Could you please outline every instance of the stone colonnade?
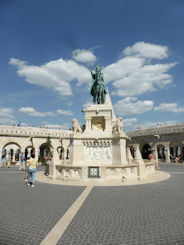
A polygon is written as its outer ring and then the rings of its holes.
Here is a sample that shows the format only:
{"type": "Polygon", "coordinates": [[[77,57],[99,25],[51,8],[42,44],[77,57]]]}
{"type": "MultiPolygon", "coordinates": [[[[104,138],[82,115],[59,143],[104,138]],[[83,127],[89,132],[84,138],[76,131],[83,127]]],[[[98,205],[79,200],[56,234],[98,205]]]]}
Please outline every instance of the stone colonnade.
{"type": "Polygon", "coordinates": [[[8,157],[11,157],[11,161],[15,163],[19,164],[19,161],[16,161],[16,153],[19,160],[21,152],[28,157],[30,157],[33,151],[37,160],[40,154],[41,148],[43,148],[44,153],[44,146],[46,142],[49,135],[53,149],[53,158],[56,162],[60,162],[60,156],[58,150],[63,148],[63,153],[62,160],[66,162],[67,155],[67,151],[69,146],[68,142],[62,141],[63,137],[68,137],[71,133],[71,131],[67,131],[54,129],[50,129],[31,127],[26,127],[8,126],[0,125],[0,166],[2,166],[2,158],[5,157],[8,159],[8,157]],[[62,142],[64,142],[63,144],[62,146],[62,142]]]}

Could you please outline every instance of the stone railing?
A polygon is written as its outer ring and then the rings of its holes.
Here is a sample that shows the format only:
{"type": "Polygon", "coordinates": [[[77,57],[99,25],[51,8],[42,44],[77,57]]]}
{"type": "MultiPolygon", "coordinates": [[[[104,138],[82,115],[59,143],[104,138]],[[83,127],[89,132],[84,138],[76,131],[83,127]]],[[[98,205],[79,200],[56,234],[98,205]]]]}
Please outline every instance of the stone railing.
{"type": "Polygon", "coordinates": [[[67,130],[51,129],[42,128],[34,127],[26,127],[12,126],[8,126],[0,125],[0,136],[10,136],[35,137],[46,137],[50,136],[51,138],[55,138],[68,137],[71,133],[71,131],[67,130]]]}
{"type": "Polygon", "coordinates": [[[184,132],[184,124],[180,125],[164,126],[162,126],[154,128],[144,129],[140,129],[133,131],[127,131],[126,134],[130,137],[147,136],[154,136],[163,134],[167,134],[178,133],[184,132]]]}
{"type": "MultiPolygon", "coordinates": [[[[139,177],[139,164],[135,163],[131,164],[121,165],[114,165],[108,166],[110,165],[103,166],[99,166],[99,171],[100,169],[98,181],[102,181],[107,180],[111,181],[115,180],[119,180],[123,182],[128,180],[131,179],[138,179],[139,177]]],[[[84,166],[57,164],[54,166],[55,170],[55,177],[53,178],[60,179],[63,181],[86,181],[93,180],[88,178],[87,179],[88,171],[88,167],[90,166],[82,165],[84,166]]],[[[148,176],[154,173],[155,169],[154,163],[152,162],[144,162],[144,177],[148,176]]],[[[49,176],[52,177],[54,176],[49,176]]]]}

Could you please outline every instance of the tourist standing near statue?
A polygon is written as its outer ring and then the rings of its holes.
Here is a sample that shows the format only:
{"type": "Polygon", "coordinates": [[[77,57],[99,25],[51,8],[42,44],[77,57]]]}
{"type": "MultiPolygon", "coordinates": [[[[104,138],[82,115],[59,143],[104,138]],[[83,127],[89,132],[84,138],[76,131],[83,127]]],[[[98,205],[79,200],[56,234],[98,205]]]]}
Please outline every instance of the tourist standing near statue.
{"type": "Polygon", "coordinates": [[[28,181],[26,184],[29,186],[32,185],[30,186],[34,187],[34,184],[36,172],[37,162],[35,158],[35,154],[33,153],[32,152],[31,157],[28,162],[29,169],[28,174],[29,172],[28,181]]]}

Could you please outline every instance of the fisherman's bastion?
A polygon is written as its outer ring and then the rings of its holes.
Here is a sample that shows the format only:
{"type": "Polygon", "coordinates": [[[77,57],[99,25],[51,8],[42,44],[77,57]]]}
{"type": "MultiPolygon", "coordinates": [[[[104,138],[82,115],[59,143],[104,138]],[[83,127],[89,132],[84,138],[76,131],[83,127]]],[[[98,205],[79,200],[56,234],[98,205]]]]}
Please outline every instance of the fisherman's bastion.
{"type": "MultiPolygon", "coordinates": [[[[48,136],[50,136],[53,148],[54,158],[58,161],[67,163],[69,159],[69,154],[70,146],[69,141],[63,139],[70,136],[71,132],[70,130],[51,129],[35,127],[28,127],[14,126],[0,125],[0,159],[7,154],[10,153],[11,155],[12,162],[19,165],[19,160],[15,159],[16,153],[22,152],[29,156],[33,150],[35,153],[38,160],[39,155],[44,156],[44,147],[48,136]]],[[[182,155],[181,161],[183,160],[184,152],[184,124],[179,124],[177,125],[167,126],[163,126],[152,128],[144,129],[140,129],[133,131],[127,131],[126,134],[128,135],[127,144],[127,150],[130,149],[133,158],[133,151],[138,144],[143,159],[147,159],[147,153],[150,149],[153,150],[156,160],[163,162],[169,163],[173,161],[170,155],[177,156],[182,155]]],[[[2,167],[2,160],[1,165],[2,167]]]]}

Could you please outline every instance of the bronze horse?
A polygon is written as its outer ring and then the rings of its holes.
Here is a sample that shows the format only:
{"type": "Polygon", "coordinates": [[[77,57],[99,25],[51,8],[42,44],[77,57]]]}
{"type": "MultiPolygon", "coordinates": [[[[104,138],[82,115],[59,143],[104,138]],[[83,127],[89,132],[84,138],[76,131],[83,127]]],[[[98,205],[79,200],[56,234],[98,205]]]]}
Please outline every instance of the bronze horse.
{"type": "Polygon", "coordinates": [[[105,94],[107,93],[106,88],[104,82],[103,75],[99,66],[96,67],[96,71],[94,74],[91,70],[92,80],[93,82],[91,90],[91,95],[93,96],[93,100],[94,104],[104,104],[105,102],[105,94]]]}

